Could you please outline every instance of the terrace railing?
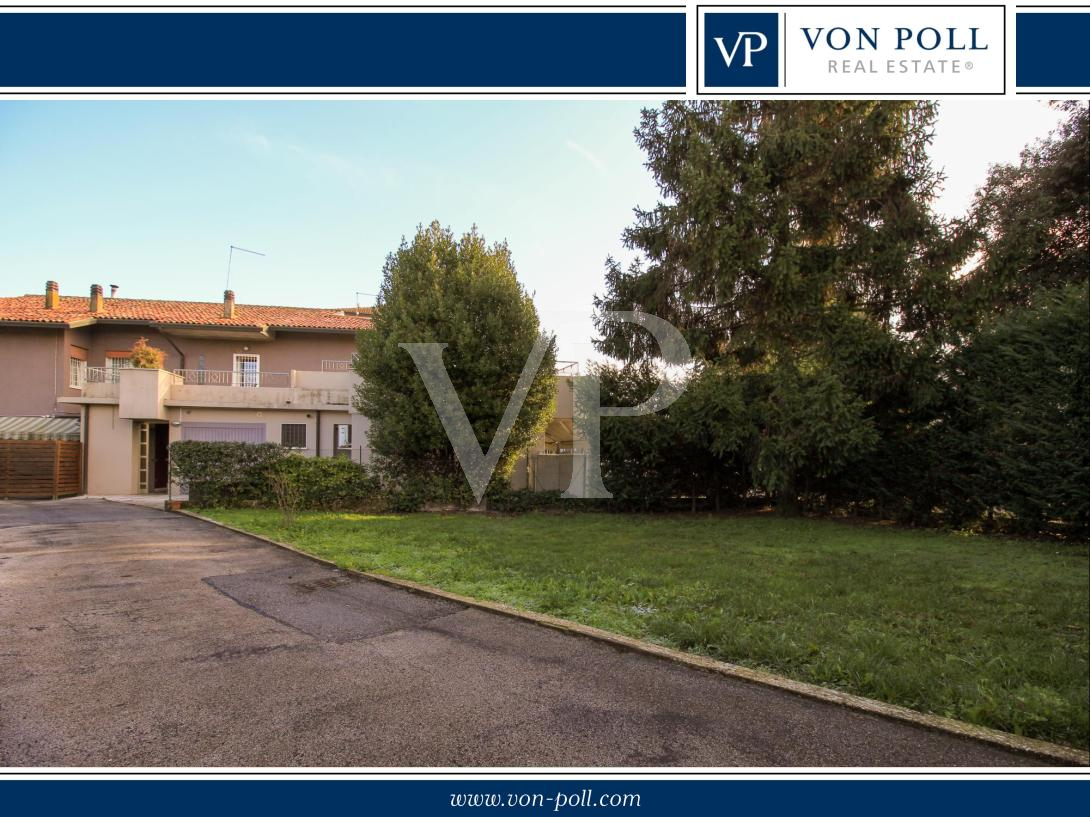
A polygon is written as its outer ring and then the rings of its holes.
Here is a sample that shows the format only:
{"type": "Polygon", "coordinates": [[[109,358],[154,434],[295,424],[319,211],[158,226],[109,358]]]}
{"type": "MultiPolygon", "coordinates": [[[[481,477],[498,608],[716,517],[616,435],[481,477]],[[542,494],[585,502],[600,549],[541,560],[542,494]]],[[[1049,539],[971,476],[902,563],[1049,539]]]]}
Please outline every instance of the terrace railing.
{"type": "Polygon", "coordinates": [[[173,373],[182,378],[182,385],[200,385],[238,387],[273,387],[286,388],[291,387],[291,372],[274,372],[239,369],[232,370],[188,369],[174,369],[173,373]]]}
{"type": "Polygon", "coordinates": [[[119,383],[120,369],[112,367],[86,367],[84,375],[84,383],[119,383]]]}

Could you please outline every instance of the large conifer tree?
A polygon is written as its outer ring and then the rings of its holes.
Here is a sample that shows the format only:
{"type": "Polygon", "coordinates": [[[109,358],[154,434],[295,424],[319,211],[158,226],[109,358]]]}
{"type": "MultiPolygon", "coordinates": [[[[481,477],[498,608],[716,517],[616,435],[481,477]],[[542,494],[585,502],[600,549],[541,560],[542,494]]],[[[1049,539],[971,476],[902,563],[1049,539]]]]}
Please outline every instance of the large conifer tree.
{"type": "Polygon", "coordinates": [[[635,223],[624,234],[626,246],[639,252],[642,259],[627,270],[609,261],[605,294],[596,300],[601,351],[629,362],[655,355],[653,340],[629,326],[611,323],[603,313],[612,310],[644,310],[672,322],[684,333],[698,359],[711,366],[727,364],[743,378],[753,426],[747,454],[756,483],[777,495],[781,509],[794,511],[798,495],[814,482],[843,470],[875,449],[887,404],[898,411],[905,403],[904,394],[888,401],[888,394],[910,388],[902,374],[923,347],[939,343],[954,269],[968,251],[969,239],[934,217],[930,205],[940,179],[926,157],[936,110],[931,103],[891,101],[669,102],[660,109],[645,111],[636,135],[664,198],[653,210],[637,210],[635,223]]]}

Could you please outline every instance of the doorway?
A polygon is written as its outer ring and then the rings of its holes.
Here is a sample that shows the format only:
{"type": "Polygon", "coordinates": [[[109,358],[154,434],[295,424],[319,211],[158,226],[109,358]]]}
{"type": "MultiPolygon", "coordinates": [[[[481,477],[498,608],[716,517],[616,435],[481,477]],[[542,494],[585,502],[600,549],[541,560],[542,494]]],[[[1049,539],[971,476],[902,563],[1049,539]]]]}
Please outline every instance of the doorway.
{"type": "Polygon", "coordinates": [[[140,425],[139,477],[139,493],[157,493],[166,492],[169,475],[169,425],[165,423],[155,423],[147,422],[140,425]]]}

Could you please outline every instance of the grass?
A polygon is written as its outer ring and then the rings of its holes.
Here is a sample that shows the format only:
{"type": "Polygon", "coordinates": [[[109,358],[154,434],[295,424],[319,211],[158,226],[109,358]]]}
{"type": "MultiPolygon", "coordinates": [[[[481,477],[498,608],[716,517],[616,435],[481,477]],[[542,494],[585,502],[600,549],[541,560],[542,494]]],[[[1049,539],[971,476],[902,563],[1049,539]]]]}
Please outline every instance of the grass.
{"type": "Polygon", "coordinates": [[[213,518],[287,542],[346,567],[415,580],[451,591],[550,614],[677,648],[973,723],[1086,749],[1088,742],[1088,583],[1087,547],[815,520],[786,520],[767,515],[720,517],[587,514],[509,516],[415,514],[406,517],[304,512],[286,528],[275,510],[208,510],[213,518]]]}

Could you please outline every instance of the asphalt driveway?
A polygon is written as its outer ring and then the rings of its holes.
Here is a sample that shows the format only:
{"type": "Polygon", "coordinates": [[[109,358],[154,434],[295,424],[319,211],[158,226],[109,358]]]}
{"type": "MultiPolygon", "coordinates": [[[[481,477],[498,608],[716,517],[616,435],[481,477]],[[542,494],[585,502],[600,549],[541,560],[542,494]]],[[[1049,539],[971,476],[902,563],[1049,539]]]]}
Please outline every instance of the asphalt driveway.
{"type": "Polygon", "coordinates": [[[1007,751],[693,669],[483,611],[362,580],[187,517],[97,500],[80,499],[48,503],[0,502],[0,766],[618,766],[1027,765],[1035,761],[1007,751]]]}

